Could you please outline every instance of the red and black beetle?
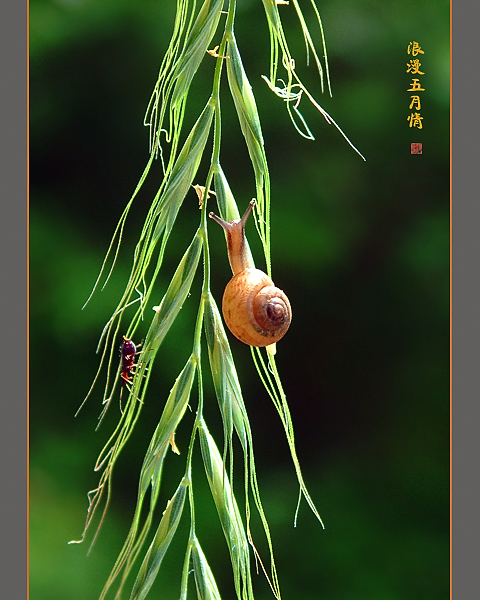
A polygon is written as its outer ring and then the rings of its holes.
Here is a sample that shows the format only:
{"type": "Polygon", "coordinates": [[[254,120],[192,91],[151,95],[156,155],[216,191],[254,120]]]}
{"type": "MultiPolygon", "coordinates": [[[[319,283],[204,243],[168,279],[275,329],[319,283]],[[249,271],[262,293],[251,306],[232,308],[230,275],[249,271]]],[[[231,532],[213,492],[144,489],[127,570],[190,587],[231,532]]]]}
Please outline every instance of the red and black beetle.
{"type": "Polygon", "coordinates": [[[121,360],[121,373],[120,375],[124,382],[129,383],[132,381],[132,376],[135,365],[135,356],[141,352],[137,352],[137,347],[133,341],[123,336],[123,342],[120,348],[121,360]]]}

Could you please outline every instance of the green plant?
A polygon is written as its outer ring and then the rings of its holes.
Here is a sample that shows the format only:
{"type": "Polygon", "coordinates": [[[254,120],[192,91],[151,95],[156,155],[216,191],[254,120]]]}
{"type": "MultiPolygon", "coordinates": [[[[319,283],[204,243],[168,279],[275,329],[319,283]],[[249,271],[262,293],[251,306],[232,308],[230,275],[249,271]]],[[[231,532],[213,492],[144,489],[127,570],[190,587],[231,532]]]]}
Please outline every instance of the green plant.
{"type": "MultiPolygon", "coordinates": [[[[205,0],[197,12],[196,1],[178,0],[174,30],[144,119],[150,130],[150,158],[136,188],[121,217],[94,289],[98,286],[113,255],[112,264],[103,284],[108,281],[117,257],[128,213],[156,158],[162,161],[164,177],[148,212],[139,241],[135,249],[132,270],[124,292],[100,337],[101,361],[93,386],[106,364],[107,376],[100,422],[122,384],[128,388],[128,397],[115,430],[98,457],[94,470],[101,471],[99,486],[89,493],[89,507],[82,542],[105,495],[106,499],[94,541],[110,504],[112,471],[141,414],[155,360],[163,341],[192,288],[194,276],[203,257],[203,279],[190,357],[175,381],[145,456],[139,479],[136,509],[128,535],[101,595],[103,599],[118,579],[117,599],[138,559],[143,558],[129,598],[142,599],[147,596],[188,502],[190,513],[190,534],[186,548],[180,597],[186,599],[190,572],[193,570],[198,598],[220,598],[218,588],[200,544],[196,526],[192,459],[198,437],[207,478],[229,549],[237,599],[253,599],[250,565],[252,552],[263,569],[275,597],[281,598],[269,528],[259,493],[250,425],[231,351],[215,299],[210,290],[210,259],[207,222],[207,205],[214,195],[219,213],[226,222],[239,218],[238,208],[220,161],[222,134],[220,91],[224,69],[255,175],[255,226],[262,244],[266,271],[271,276],[270,233],[270,179],[256,104],[242,61],[234,33],[236,0],[229,0],[223,12],[224,0],[205,0]],[[151,321],[131,382],[124,382],[115,361],[118,337],[126,330],[125,338],[131,339],[144,318],[180,207],[193,185],[199,198],[200,223],[151,321]],[[165,460],[169,449],[176,451],[175,432],[192,399],[195,379],[197,383],[197,407],[182,479],[158,522],[157,509],[165,460]],[[215,59],[212,93],[192,129],[180,147],[189,90],[203,58],[215,59]],[[203,412],[205,393],[202,371],[201,340],[205,336],[214,387],[223,422],[224,438],[221,453],[207,426],[203,412]],[[232,487],[234,467],[234,432],[238,438],[243,455],[245,516],[243,520],[232,487]],[[252,538],[250,518],[253,505],[260,516],[269,549],[269,567],[260,559],[252,538]],[[202,185],[195,183],[199,166],[214,131],[209,169],[202,185]],[[224,24],[218,46],[210,48],[222,20],[224,24]],[[156,530],[145,553],[145,545],[156,523],[156,530]],[[135,310],[127,325],[123,324],[130,309],[135,310]]],[[[264,78],[272,91],[285,102],[291,121],[303,137],[313,137],[298,107],[304,95],[328,121],[335,124],[311,95],[298,77],[281,23],[279,5],[286,4],[297,12],[308,54],[313,56],[322,82],[329,84],[327,63],[323,69],[298,1],[263,0],[270,34],[270,74],[264,78]],[[280,67],[284,72],[285,82],[277,77],[280,67]]],[[[275,345],[263,350],[252,347],[252,360],[283,424],[299,484],[299,503],[303,495],[321,524],[321,518],[305,486],[296,453],[292,420],[275,361],[275,345]]],[[[320,15],[312,2],[323,39],[320,15]]]]}

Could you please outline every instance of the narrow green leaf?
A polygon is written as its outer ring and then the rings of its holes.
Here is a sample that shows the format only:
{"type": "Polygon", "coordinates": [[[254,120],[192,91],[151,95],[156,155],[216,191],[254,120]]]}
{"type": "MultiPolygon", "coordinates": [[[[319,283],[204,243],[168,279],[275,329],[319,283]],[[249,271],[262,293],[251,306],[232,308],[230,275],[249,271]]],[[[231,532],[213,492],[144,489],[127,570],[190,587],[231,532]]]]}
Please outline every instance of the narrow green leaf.
{"type": "Polygon", "coordinates": [[[214,173],[214,182],[216,197],[220,215],[224,220],[229,221],[240,218],[239,210],[231,189],[225,175],[223,169],[219,166],[214,173]]]}
{"type": "Polygon", "coordinates": [[[245,139],[255,175],[257,204],[255,210],[258,214],[258,218],[255,222],[262,244],[266,262],[266,269],[267,275],[271,276],[270,239],[270,182],[267,162],[263,144],[263,138],[257,109],[252,90],[244,69],[234,36],[232,32],[228,39],[228,46],[227,73],[230,90],[236,109],[241,129],[245,139]]]}
{"type": "MultiPolygon", "coordinates": [[[[240,218],[239,210],[236,202],[225,175],[220,165],[214,172],[214,182],[216,197],[220,215],[224,220],[229,221],[240,218]]],[[[247,254],[247,259],[250,265],[255,265],[253,258],[247,239],[245,239],[245,250],[247,254]]],[[[245,202],[245,209],[248,203],[245,202]]]]}
{"type": "Polygon", "coordinates": [[[242,132],[245,138],[247,146],[250,156],[257,178],[263,175],[267,172],[267,168],[263,144],[263,139],[258,112],[252,90],[244,69],[235,38],[233,35],[229,38],[228,49],[227,71],[229,86],[233,98],[242,132]]]}
{"type": "Polygon", "coordinates": [[[209,100],[190,132],[176,160],[171,172],[169,179],[162,195],[159,200],[155,213],[157,216],[165,207],[169,207],[172,203],[176,208],[175,215],[180,207],[186,194],[190,187],[197,172],[210,131],[214,112],[214,106],[213,101],[209,100]]]}
{"type": "Polygon", "coordinates": [[[188,91],[191,82],[201,62],[204,58],[207,50],[216,31],[221,13],[224,0],[205,0],[192,27],[185,43],[184,50],[175,68],[176,82],[171,101],[171,106],[175,107],[188,91]]]}
{"type": "Polygon", "coordinates": [[[169,501],[165,510],[154,538],[148,550],[140,569],[131,593],[130,600],[144,600],[155,580],[164,557],[177,529],[183,511],[188,483],[184,478],[180,484],[171,500],[169,501]]]}
{"type": "MultiPolygon", "coordinates": [[[[170,441],[188,406],[191,391],[196,370],[196,362],[192,355],[176,380],[167,400],[159,422],[153,435],[142,466],[140,490],[145,491],[150,483],[154,469],[158,468],[157,464],[159,460],[163,460],[165,449],[170,441]]],[[[156,485],[156,481],[152,481],[152,485],[156,485]]]]}
{"type": "Polygon", "coordinates": [[[208,294],[205,303],[205,329],[210,363],[213,381],[223,420],[226,440],[231,440],[232,426],[234,425],[243,448],[245,452],[247,445],[247,435],[245,424],[248,420],[247,418],[239,381],[231,351],[220,314],[212,295],[208,294]]]}
{"type": "Polygon", "coordinates": [[[247,598],[253,600],[253,595],[249,561],[249,547],[246,533],[232,489],[224,465],[217,447],[205,424],[202,419],[199,429],[199,434],[203,460],[207,477],[227,543],[229,549],[233,571],[236,593],[239,600],[247,598]]]}
{"type": "MultiPolygon", "coordinates": [[[[324,524],[316,507],[312,500],[304,482],[299,461],[296,452],[293,424],[291,417],[290,411],[273,355],[268,355],[268,367],[265,362],[259,348],[252,348],[252,356],[259,375],[266,390],[273,402],[282,422],[296,472],[298,482],[300,486],[300,499],[302,494],[303,495],[314,514],[324,529],[324,524]]],[[[298,509],[298,505],[294,523],[296,524],[298,509]]]]}
{"type": "Polygon", "coordinates": [[[192,554],[192,559],[198,600],[221,600],[221,598],[215,579],[201,547],[197,539],[195,538],[193,543],[192,554]]]}
{"type": "Polygon", "coordinates": [[[198,265],[202,249],[202,241],[200,231],[197,231],[189,247],[185,253],[181,261],[159,306],[155,307],[156,315],[151,325],[146,339],[145,348],[146,360],[153,358],[148,353],[157,351],[164,338],[178,314],[190,291],[191,287],[198,265]]]}

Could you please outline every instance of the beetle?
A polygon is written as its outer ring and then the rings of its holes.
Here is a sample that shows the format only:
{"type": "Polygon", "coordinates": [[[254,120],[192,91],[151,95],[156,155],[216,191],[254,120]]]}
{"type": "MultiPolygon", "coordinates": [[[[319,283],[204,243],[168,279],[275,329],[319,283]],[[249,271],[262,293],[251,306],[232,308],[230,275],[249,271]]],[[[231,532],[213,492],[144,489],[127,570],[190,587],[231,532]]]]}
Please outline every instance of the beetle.
{"type": "MultiPolygon", "coordinates": [[[[124,335],[123,338],[123,342],[120,348],[121,362],[121,377],[125,383],[130,383],[132,380],[132,376],[135,365],[135,356],[141,352],[137,352],[137,347],[133,341],[129,339],[124,335]]],[[[140,343],[138,347],[141,345],[140,343]]]]}

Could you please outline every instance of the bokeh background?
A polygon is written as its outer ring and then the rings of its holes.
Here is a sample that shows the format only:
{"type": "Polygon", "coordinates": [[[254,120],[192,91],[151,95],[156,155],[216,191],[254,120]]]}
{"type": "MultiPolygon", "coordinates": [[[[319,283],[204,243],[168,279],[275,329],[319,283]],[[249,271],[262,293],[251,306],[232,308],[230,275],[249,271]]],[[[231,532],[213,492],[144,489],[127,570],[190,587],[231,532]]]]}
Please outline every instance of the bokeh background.
{"type": "MultiPolygon", "coordinates": [[[[248,347],[230,340],[252,423],[261,491],[272,532],[283,598],[296,599],[440,600],[449,596],[449,2],[442,0],[318,0],[327,40],[333,96],[321,95],[314,68],[304,66],[304,49],[292,8],[281,9],[299,71],[313,93],[368,160],[363,161],[313,108],[301,105],[316,140],[307,142],[294,131],[282,102],[271,94],[260,76],[268,73],[268,32],[260,0],[239,0],[235,26],[239,47],[258,104],[272,180],[272,253],[274,278],[288,293],[295,313],[292,328],[279,346],[277,359],[294,420],[298,453],[309,489],[327,527],[323,531],[304,502],[296,529],[292,526],[298,489],[282,428],[252,364],[248,347]],[[406,73],[407,45],[415,39],[422,47],[422,130],[408,127],[411,75],[406,73]],[[410,155],[410,142],[423,142],[423,155],[410,155]]],[[[157,359],[149,397],[136,432],[115,469],[112,503],[99,539],[87,558],[88,545],[68,546],[67,541],[80,537],[86,513],[86,492],[97,485],[93,465],[116,420],[115,407],[96,433],[103,380],[76,419],[74,415],[90,386],[98,364],[95,345],[128,277],[132,252],[148,206],[159,183],[160,169],[148,180],[130,215],[116,271],[108,287],[81,310],[96,278],[115,225],[142,172],[148,158],[148,132],[141,123],[173,25],[174,0],[32,0],[30,9],[30,592],[32,600],[97,598],[124,540],[132,515],[140,465],[166,396],[190,352],[200,277],[157,359]]],[[[224,93],[222,164],[241,209],[255,193],[251,169],[231,100],[224,93]]],[[[232,597],[229,557],[199,460],[196,483],[201,540],[225,598],[232,597]]],[[[152,303],[157,303],[199,222],[196,198],[193,190],[182,206],[152,303]]],[[[186,531],[180,530],[150,597],[177,598],[186,531]]],[[[223,235],[212,223],[213,290],[219,302],[229,273],[223,235]]],[[[193,83],[186,126],[194,121],[210,92],[213,61],[206,59],[193,83]]],[[[164,502],[174,493],[185,454],[166,463],[164,502]]],[[[209,424],[221,447],[222,431],[211,386],[207,395],[209,424]]],[[[253,579],[258,600],[273,597],[261,574],[253,579]]],[[[192,418],[188,415],[179,436],[188,435],[192,418]]]]}

